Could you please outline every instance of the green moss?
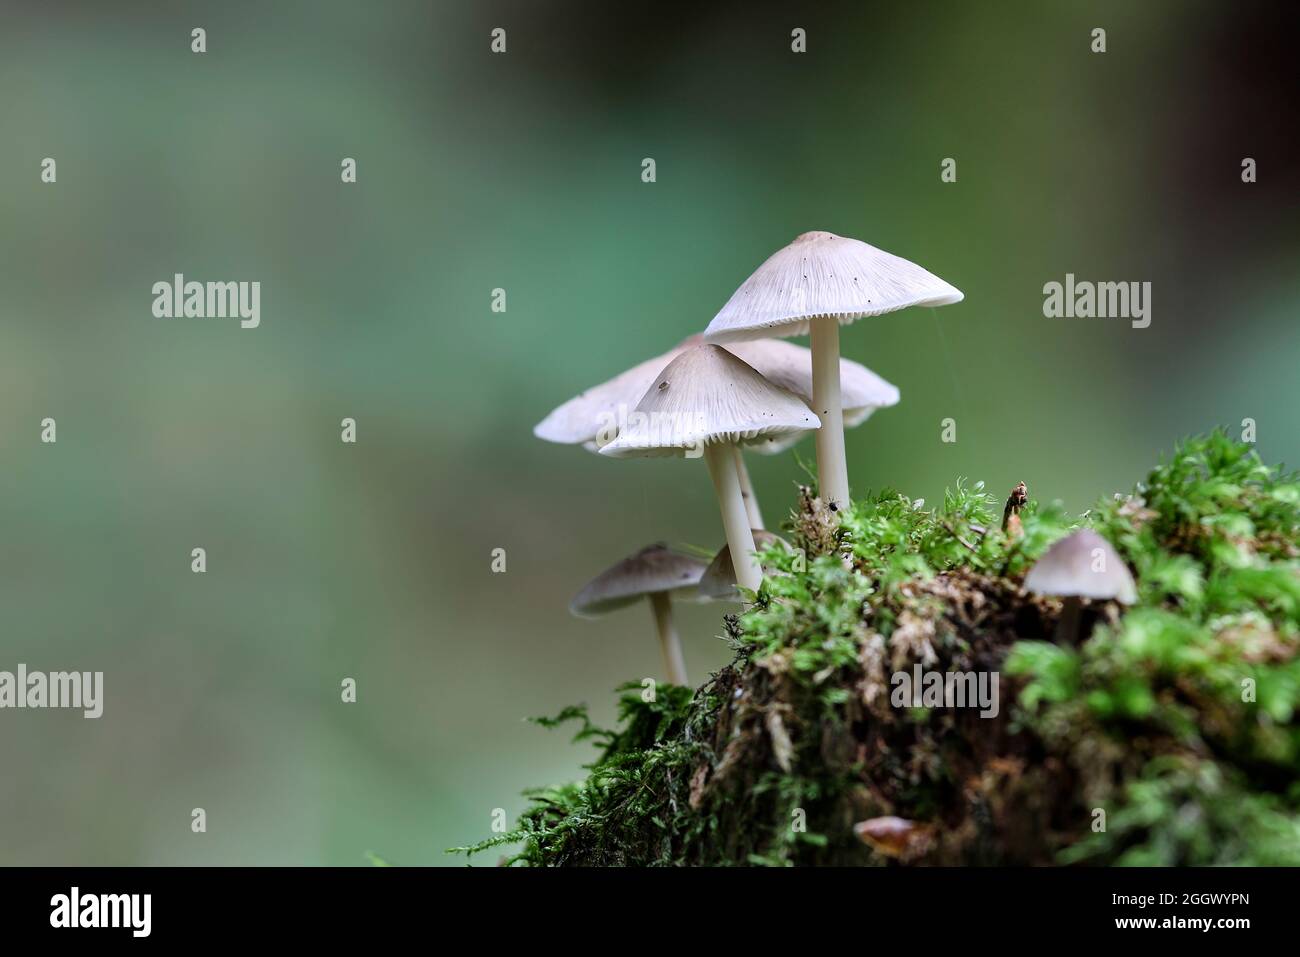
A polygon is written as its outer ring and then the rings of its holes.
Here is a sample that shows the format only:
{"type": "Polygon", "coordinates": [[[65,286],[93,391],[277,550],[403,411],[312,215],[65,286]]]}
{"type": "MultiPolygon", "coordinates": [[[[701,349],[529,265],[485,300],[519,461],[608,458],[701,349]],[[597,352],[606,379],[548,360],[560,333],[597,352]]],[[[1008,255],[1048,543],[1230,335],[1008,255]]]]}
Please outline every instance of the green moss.
{"type": "Polygon", "coordinates": [[[845,515],[828,512],[805,488],[787,531],[795,550],[768,549],[764,590],[745,614],[724,619],[737,658],[698,690],[661,686],[648,702],[639,685],[622,688],[618,729],[593,728],[582,709],[569,709],[544,724],[572,721],[602,749],[584,781],[535,792],[515,831],[459,851],[518,844],[517,864],[880,864],[886,859],[855,837],[853,823],[886,814],[910,819],[926,837],[902,859],[924,863],[1300,864],[1300,480],[1263,465],[1253,450],[1220,432],[1184,443],[1129,495],[1110,498],[1077,519],[1031,500],[1021,514],[1022,537],[999,532],[1002,508],[981,486],[959,483],[936,509],[891,491],[864,497],[845,515]],[[1022,576],[1051,543],[1078,525],[1090,525],[1113,544],[1136,575],[1140,601],[1128,610],[1101,603],[1084,611],[1088,638],[1077,648],[1053,643],[1060,603],[1020,593],[1022,576]],[[932,671],[998,672],[1005,704],[996,718],[980,718],[975,709],[897,708],[890,705],[890,676],[919,662],[932,671]]]}

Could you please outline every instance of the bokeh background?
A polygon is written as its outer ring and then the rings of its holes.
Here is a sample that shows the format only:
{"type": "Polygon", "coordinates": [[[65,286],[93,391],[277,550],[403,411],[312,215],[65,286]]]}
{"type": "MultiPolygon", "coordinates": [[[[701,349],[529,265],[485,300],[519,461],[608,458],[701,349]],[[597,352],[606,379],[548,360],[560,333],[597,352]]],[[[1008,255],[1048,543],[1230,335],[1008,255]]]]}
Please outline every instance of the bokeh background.
{"type": "MultiPolygon", "coordinates": [[[[660,673],[648,609],[632,608],[595,623],[567,616],[570,594],[615,559],[655,539],[717,547],[723,538],[706,470],[696,461],[612,461],[533,439],[531,429],[555,404],[702,329],[737,285],[771,252],[810,228],[850,234],[923,264],[967,293],[961,305],[893,314],[844,330],[843,351],[901,386],[903,401],[848,436],[854,487],[889,485],[934,502],[959,475],[1081,508],[1132,483],[1182,435],[1253,418],[1266,460],[1300,461],[1300,165],[1296,157],[1295,4],[1277,2],[612,4],[595,2],[70,2],[0,6],[0,668],[104,670],[106,714],[0,711],[0,864],[366,864],[368,851],[402,864],[460,864],[443,849],[489,835],[493,809],[519,812],[521,788],[575,778],[592,751],[522,721],[582,700],[608,722],[616,684],[660,673]],[[178,272],[198,280],[261,280],[263,323],[152,318],[150,285],[178,272]],[[1044,319],[1042,285],[1070,272],[1082,279],[1152,281],[1153,323],[1044,319]],[[340,183],[341,158],[358,159],[359,183],[340,183]],[[37,441],[43,417],[57,418],[57,445],[37,441]],[[489,31],[507,28],[508,53],[489,52],[489,31]],[[208,549],[208,573],[190,573],[192,547],[208,549]],[[355,447],[338,439],[343,416],[359,423],[355,447]],[[190,53],[192,27],[208,30],[208,53],[190,53]],[[340,703],[342,678],[358,680],[358,703],[340,703]],[[1241,183],[1242,157],[1258,160],[1258,183],[1241,183]],[[38,179],[45,156],[58,160],[57,185],[38,179]],[[790,53],[792,28],[807,30],[808,53],[790,53]],[[208,833],[190,833],[193,807],[207,810],[208,833]],[[1089,51],[1095,26],[1108,30],[1108,53],[1089,51]],[[957,419],[958,442],[940,442],[942,418],[957,419]],[[657,183],[640,182],[642,158],[657,160],[657,183]],[[957,183],[939,181],[944,157],[957,159],[957,183]],[[488,309],[494,287],[508,290],[505,314],[488,309]],[[496,547],[507,550],[506,574],[490,571],[496,547]]],[[[728,660],[716,606],[681,610],[688,662],[698,677],[728,660]]],[[[800,469],[791,456],[751,461],[770,522],[789,505],[800,469]]]]}

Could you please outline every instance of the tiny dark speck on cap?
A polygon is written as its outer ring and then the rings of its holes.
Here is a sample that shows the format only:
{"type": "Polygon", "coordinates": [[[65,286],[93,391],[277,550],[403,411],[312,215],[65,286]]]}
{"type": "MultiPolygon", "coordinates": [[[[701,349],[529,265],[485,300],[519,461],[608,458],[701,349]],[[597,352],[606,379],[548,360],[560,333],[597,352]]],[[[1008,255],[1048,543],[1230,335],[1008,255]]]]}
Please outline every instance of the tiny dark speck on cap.
{"type": "Polygon", "coordinates": [[[661,382],[658,388],[661,391],[665,389],[669,386],[669,382],[665,380],[665,381],[661,382]]]}

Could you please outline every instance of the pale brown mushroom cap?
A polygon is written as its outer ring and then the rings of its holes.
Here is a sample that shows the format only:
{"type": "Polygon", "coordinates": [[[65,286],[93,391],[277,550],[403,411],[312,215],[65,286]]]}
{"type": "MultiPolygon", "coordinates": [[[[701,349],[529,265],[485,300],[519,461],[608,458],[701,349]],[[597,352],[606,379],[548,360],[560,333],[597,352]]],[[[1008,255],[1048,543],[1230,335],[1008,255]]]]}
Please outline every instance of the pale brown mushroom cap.
{"type": "Polygon", "coordinates": [[[964,296],[958,289],[914,263],[860,241],[820,230],[802,234],[766,260],[736,291],[710,323],[704,335],[707,342],[722,343],[773,336],[796,336],[808,333],[810,319],[834,316],[842,324],[914,306],[937,306],[960,302],[964,296]]]}
{"type": "MultiPolygon", "coordinates": [[[[702,598],[714,600],[739,600],[741,596],[736,587],[735,571],[729,545],[724,545],[717,553],[701,577],[697,587],[699,594],[702,598]]],[[[752,529],[752,535],[757,549],[762,550],[773,543],[788,544],[779,536],[765,529],[752,529]]]]}
{"type": "Polygon", "coordinates": [[[854,833],[860,840],[884,856],[908,860],[924,854],[930,847],[934,834],[934,826],[894,816],[884,816],[863,821],[854,825],[854,833]]]}
{"type": "Polygon", "coordinates": [[[1133,604],[1137,598],[1135,583],[1125,563],[1108,541],[1091,529],[1083,528],[1056,541],[1029,571],[1024,584],[1026,590],[1042,596],[1073,597],[1118,601],[1124,604],[1133,604]]]}
{"type": "Polygon", "coordinates": [[[748,364],[719,346],[701,345],[687,349],[668,364],[636,406],[627,426],[615,440],[601,448],[601,454],[617,457],[686,455],[714,443],[748,444],[769,437],[820,428],[820,420],[798,396],[768,381],[748,364]]]}
{"type": "Polygon", "coordinates": [[[591,580],[579,591],[570,604],[570,613],[580,617],[596,617],[633,603],[640,599],[656,593],[690,592],[689,597],[698,599],[694,592],[707,565],[702,559],[675,550],[662,543],[656,543],[645,548],[617,563],[591,580]]]}

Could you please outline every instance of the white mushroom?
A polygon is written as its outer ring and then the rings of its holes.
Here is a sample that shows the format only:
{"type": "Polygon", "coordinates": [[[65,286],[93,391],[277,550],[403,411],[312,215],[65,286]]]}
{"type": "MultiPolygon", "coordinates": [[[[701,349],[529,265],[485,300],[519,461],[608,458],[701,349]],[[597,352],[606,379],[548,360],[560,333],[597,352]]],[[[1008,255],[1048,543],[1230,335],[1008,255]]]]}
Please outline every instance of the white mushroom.
{"type": "Polygon", "coordinates": [[[767,381],[749,365],[720,347],[706,345],[689,348],[669,363],[629,417],[628,424],[613,441],[601,448],[601,454],[617,457],[654,456],[704,457],[710,469],[732,557],[742,556],[737,566],[737,582],[743,587],[757,592],[762,580],[732,447],[760,441],[767,437],[820,428],[819,420],[797,396],[767,381]]]}
{"type": "MultiPolygon", "coordinates": [[[[578,444],[594,454],[617,434],[618,428],[663,368],[686,348],[703,344],[703,336],[692,336],[668,352],[645,361],[560,405],[533,429],[535,437],[561,444],[578,444]]],[[[779,339],[759,339],[729,344],[727,350],[755,368],[761,375],[812,404],[811,350],[779,339]]],[[[899,403],[899,389],[856,361],[840,359],[840,375],[845,427],[852,428],[864,423],[875,410],[899,403]]],[[[734,456],[751,528],[763,529],[765,524],[742,453],[737,449],[734,456]]],[[[774,455],[787,451],[802,438],[802,433],[790,433],[750,445],[759,454],[774,455]]]]}
{"type": "Polygon", "coordinates": [[[813,408],[824,424],[816,438],[821,498],[844,506],[850,499],[844,446],[839,354],[839,326],[864,317],[878,315],[916,305],[935,306],[959,302],[964,296],[959,290],[915,264],[857,240],[822,231],[804,233],[764,262],[736,291],[705,330],[705,341],[722,344],[773,336],[787,337],[811,333],[813,408]]]}
{"type": "Polygon", "coordinates": [[[1064,644],[1073,644],[1077,641],[1082,598],[1117,601],[1123,604],[1133,604],[1137,598],[1134,580],[1126,565],[1107,540],[1086,527],[1056,541],[1028,572],[1024,585],[1026,590],[1038,595],[1064,598],[1062,616],[1057,627],[1057,640],[1064,644]]]}
{"type": "Polygon", "coordinates": [[[646,598],[650,600],[668,678],[673,684],[688,685],[688,680],[680,640],[673,621],[671,595],[689,591],[693,596],[706,565],[702,560],[673,550],[662,544],[653,544],[619,562],[599,575],[583,587],[570,603],[570,612],[576,616],[594,618],[646,598]]]}

